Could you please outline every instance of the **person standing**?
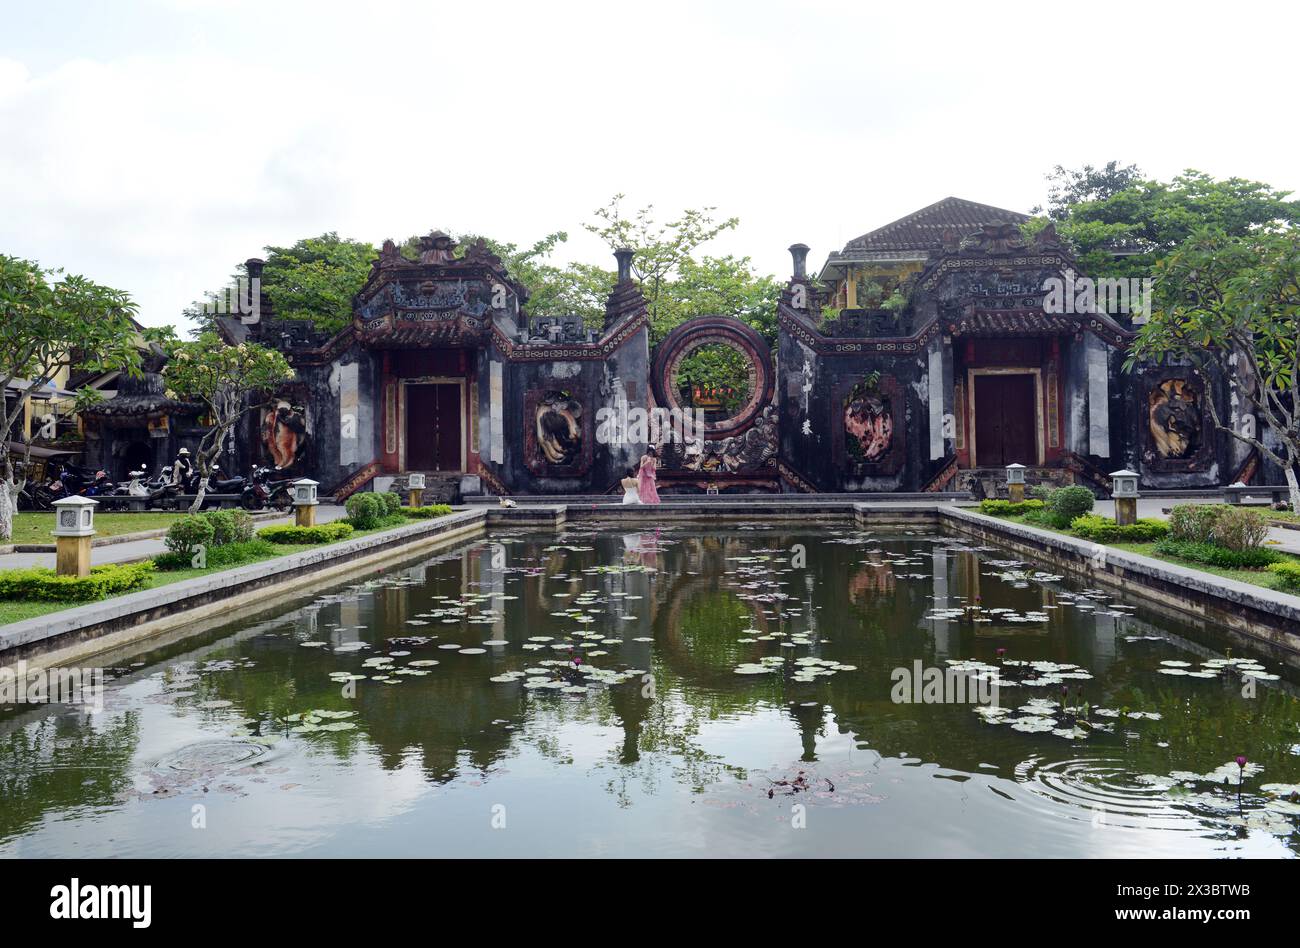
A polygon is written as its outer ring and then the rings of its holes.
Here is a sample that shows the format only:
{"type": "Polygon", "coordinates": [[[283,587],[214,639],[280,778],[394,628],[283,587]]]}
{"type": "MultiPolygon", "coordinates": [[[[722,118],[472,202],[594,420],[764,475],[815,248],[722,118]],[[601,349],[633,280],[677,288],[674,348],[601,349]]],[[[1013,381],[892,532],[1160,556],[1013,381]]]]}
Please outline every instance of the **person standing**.
{"type": "Polygon", "coordinates": [[[660,499],[657,490],[657,478],[656,474],[657,452],[654,446],[649,446],[641,459],[638,474],[638,493],[642,504],[660,504],[660,499]]]}
{"type": "Polygon", "coordinates": [[[184,486],[189,478],[192,471],[192,464],[190,460],[190,453],[187,448],[182,447],[179,451],[171,470],[171,483],[184,486]]]}

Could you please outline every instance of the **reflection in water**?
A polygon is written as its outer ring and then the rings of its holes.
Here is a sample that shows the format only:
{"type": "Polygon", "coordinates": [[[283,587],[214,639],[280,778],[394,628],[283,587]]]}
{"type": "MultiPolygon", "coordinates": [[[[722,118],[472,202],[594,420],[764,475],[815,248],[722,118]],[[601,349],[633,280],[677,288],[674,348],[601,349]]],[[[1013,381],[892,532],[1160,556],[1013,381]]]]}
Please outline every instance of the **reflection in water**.
{"type": "Polygon", "coordinates": [[[0,855],[693,855],[1290,855],[1297,847],[1300,728],[1295,669],[1220,632],[1158,613],[940,534],[778,530],[755,525],[722,530],[664,529],[627,534],[594,527],[557,534],[508,532],[185,641],[114,659],[104,710],[96,716],[57,706],[0,712],[0,855]],[[893,703],[893,669],[957,663],[974,674],[1001,676],[1000,711],[943,703],[893,703]],[[807,805],[806,829],[791,829],[790,806],[807,805]],[[1240,788],[1228,763],[1240,754],[1250,761],[1240,788]],[[191,828],[194,804],[207,807],[206,829],[191,828]]]}

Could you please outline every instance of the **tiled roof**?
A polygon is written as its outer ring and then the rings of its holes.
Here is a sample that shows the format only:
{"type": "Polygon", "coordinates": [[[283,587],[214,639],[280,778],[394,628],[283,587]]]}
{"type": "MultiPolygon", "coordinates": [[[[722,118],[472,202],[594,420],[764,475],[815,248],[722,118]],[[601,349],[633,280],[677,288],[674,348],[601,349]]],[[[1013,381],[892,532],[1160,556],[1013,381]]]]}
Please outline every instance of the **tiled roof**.
{"type": "Polygon", "coordinates": [[[1022,223],[1030,218],[1026,214],[954,197],[948,197],[850,241],[842,252],[844,256],[854,256],[875,251],[889,251],[928,250],[941,247],[944,233],[950,230],[960,239],[976,231],[984,224],[1003,223],[1022,223]]]}

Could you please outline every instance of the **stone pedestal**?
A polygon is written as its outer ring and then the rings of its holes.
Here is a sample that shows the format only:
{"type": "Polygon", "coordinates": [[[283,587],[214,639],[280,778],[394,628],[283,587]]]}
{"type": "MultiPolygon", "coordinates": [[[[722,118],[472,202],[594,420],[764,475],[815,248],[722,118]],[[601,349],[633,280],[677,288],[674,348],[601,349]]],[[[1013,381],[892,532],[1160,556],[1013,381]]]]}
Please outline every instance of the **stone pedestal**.
{"type": "Polygon", "coordinates": [[[412,488],[409,492],[409,503],[411,507],[418,507],[422,506],[423,489],[412,488]]]}
{"type": "Polygon", "coordinates": [[[90,572],[92,543],[93,535],[81,536],[56,536],[56,574],[62,576],[86,577],[90,572]]]}
{"type": "Polygon", "coordinates": [[[1025,485],[1021,483],[1008,484],[1008,494],[1009,498],[1012,503],[1022,503],[1025,498],[1025,485]]]}
{"type": "Polygon", "coordinates": [[[301,527],[313,527],[316,523],[316,504],[305,504],[295,506],[295,525],[301,527]]]}
{"type": "Polygon", "coordinates": [[[1135,524],[1137,517],[1137,498],[1131,497],[1118,497],[1114,499],[1115,507],[1115,522],[1121,526],[1135,524]]]}

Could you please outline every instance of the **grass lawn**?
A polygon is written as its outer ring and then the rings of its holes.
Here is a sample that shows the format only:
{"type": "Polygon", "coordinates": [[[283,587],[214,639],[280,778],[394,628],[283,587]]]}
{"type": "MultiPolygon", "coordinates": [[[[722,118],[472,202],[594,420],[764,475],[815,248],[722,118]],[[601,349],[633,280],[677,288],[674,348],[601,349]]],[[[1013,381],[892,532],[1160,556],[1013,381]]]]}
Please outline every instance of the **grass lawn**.
{"type": "MultiPolygon", "coordinates": [[[[95,526],[98,536],[110,536],[168,528],[182,513],[155,512],[134,514],[128,513],[98,513],[95,517],[95,526]]],[[[20,512],[14,519],[13,539],[9,542],[16,544],[54,544],[54,538],[50,535],[55,525],[55,514],[51,512],[20,512]]]]}
{"type": "MultiPolygon", "coordinates": [[[[1265,570],[1231,569],[1223,568],[1162,554],[1155,551],[1155,542],[1142,543],[1120,543],[1102,544],[1108,547],[1146,556],[1186,568],[1200,571],[1250,584],[1283,592],[1291,592],[1282,586],[1280,577],[1265,570]]],[[[1058,533],[1076,539],[1081,539],[1066,531],[1027,520],[1022,516],[998,517],[997,519],[1058,533]]],[[[1300,561],[1300,557],[1278,551],[1284,558],[1294,561],[1300,561]]]]}
{"type": "MultiPolygon", "coordinates": [[[[0,626],[29,619],[86,604],[78,603],[39,601],[0,600],[0,626]]],[[[155,588],[221,571],[215,568],[167,571],[159,571],[150,575],[145,584],[134,592],[155,588]]],[[[320,548],[322,544],[296,545],[277,545],[274,552],[264,556],[253,557],[243,562],[239,566],[260,562],[299,552],[320,548]]],[[[349,540],[425,521],[417,520],[404,520],[400,523],[383,526],[372,530],[356,531],[350,536],[349,540]]],[[[111,596],[98,602],[110,601],[117,597],[111,596]]],[[[150,515],[123,515],[133,517],[150,515]]],[[[160,514],[159,516],[179,516],[160,514]]]]}

